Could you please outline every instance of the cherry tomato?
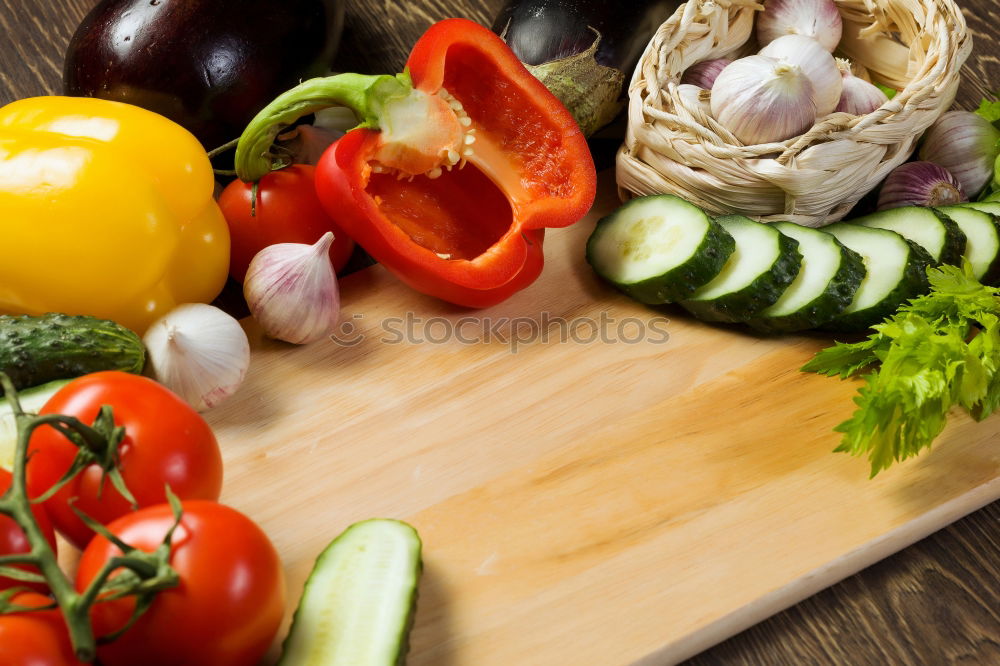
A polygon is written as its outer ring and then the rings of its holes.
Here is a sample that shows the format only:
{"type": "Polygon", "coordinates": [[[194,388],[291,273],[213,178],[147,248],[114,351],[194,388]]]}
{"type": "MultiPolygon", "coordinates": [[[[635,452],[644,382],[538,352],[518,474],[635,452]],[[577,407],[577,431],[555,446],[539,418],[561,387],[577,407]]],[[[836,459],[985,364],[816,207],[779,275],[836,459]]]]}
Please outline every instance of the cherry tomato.
{"type": "MultiPolygon", "coordinates": [[[[181,499],[218,499],[222,485],[222,458],[215,436],[203,418],[181,398],[151,379],[118,371],[92,373],[74,380],[54,394],[41,410],[41,414],[56,413],[75,416],[86,424],[92,423],[102,405],[111,405],[116,423],[125,427],[126,435],[119,448],[119,469],[127,487],[141,507],[164,503],[166,484],[181,499]]],[[[100,466],[90,465],[44,504],[56,529],[77,547],[83,548],[94,534],[72,511],[71,505],[103,524],[129,512],[132,507],[103,476],[100,466]]],[[[66,473],[78,448],[53,428],[42,427],[35,432],[29,444],[28,486],[31,497],[39,497],[66,473]]]]}
{"type": "MultiPolygon", "coordinates": [[[[83,662],[78,661],[73,654],[67,630],[59,611],[54,609],[0,615],[0,663],[9,666],[83,666],[83,662]]],[[[51,603],[51,599],[36,593],[19,593],[12,599],[13,603],[28,607],[43,607],[51,603]]]]}
{"type": "MultiPolygon", "coordinates": [[[[0,515],[0,555],[16,554],[29,552],[31,547],[26,535],[17,523],[11,518],[5,515],[0,515]]],[[[47,541],[55,553],[56,549],[55,533],[46,511],[43,506],[36,504],[32,506],[32,512],[47,541]]],[[[23,586],[43,592],[47,590],[47,586],[42,583],[29,583],[5,577],[0,577],[0,590],[16,586],[23,586]]],[[[7,470],[0,468],[0,497],[4,494],[10,486],[12,478],[7,470]]],[[[33,567],[20,566],[20,568],[33,571],[38,571],[33,567]]]]}
{"type": "MultiPolygon", "coordinates": [[[[99,660],[107,666],[175,666],[253,666],[269,649],[283,619],[285,600],[285,580],[278,553],[262,530],[251,520],[234,509],[209,501],[183,501],[183,517],[174,535],[170,562],[181,578],[179,586],[161,591],[137,623],[114,642],[98,647],[99,660]]],[[[152,551],[160,544],[174,520],[169,506],[164,504],[139,510],[109,524],[108,529],[126,543],[145,551],[152,551]]],[[[76,582],[78,591],[84,589],[108,560],[121,552],[104,537],[96,536],[81,555],[76,582]]],[[[130,616],[134,601],[130,598],[98,602],[92,610],[93,630],[100,637],[121,628],[130,616]]]]}
{"type": "Polygon", "coordinates": [[[236,179],[224,189],[218,202],[229,226],[231,241],[230,276],[242,283],[251,260],[263,248],[276,243],[315,243],[326,231],[333,231],[335,238],[330,250],[331,263],[338,274],[344,268],[354,249],[354,243],[325,212],[318,199],[314,184],[314,166],[294,165],[265,175],[259,182],[255,214],[251,217],[252,185],[236,179]]]}

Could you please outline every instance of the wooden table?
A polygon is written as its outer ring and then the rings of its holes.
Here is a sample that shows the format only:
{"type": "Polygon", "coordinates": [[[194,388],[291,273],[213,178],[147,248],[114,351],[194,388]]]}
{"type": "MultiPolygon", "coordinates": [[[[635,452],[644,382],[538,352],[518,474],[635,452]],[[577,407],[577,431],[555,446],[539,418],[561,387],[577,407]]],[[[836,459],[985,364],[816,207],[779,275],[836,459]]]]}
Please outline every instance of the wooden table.
{"type": "MultiPolygon", "coordinates": [[[[1000,663],[1000,503],[994,503],[928,538],[707,651],[691,660],[689,664],[897,664],[1000,663]]],[[[59,92],[63,51],[75,26],[96,0],[0,0],[0,66],[0,103],[27,96],[59,92]]],[[[348,6],[348,31],[342,49],[342,66],[377,71],[396,71],[414,39],[431,21],[460,14],[489,24],[501,0],[421,0],[403,3],[364,3],[356,0],[348,6]]],[[[972,109],[989,88],[1000,86],[1000,68],[992,46],[1000,36],[994,0],[965,0],[966,15],[978,44],[964,71],[964,84],[959,93],[957,105],[972,109]]]]}

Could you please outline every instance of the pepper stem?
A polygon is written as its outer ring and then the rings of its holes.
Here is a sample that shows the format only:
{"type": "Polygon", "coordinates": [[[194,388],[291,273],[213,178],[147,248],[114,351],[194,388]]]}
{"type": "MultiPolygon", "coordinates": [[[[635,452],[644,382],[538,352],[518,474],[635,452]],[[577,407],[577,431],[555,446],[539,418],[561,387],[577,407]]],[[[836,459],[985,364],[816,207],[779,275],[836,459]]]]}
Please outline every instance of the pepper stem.
{"type": "Polygon", "coordinates": [[[327,77],[308,80],[280,95],[257,114],[244,131],[236,148],[235,163],[237,176],[245,182],[256,182],[274,168],[275,160],[269,150],[278,134],[301,117],[332,106],[342,106],[352,110],[359,122],[358,127],[377,129],[379,125],[379,111],[390,98],[406,96],[413,88],[408,75],[366,75],[345,73],[327,77]]]}

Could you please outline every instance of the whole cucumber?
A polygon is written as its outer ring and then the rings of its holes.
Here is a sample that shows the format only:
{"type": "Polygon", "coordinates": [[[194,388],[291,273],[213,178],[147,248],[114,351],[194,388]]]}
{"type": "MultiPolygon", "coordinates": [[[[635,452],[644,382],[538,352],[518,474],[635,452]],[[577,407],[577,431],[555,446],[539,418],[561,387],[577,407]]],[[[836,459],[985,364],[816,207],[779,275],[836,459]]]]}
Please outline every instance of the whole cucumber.
{"type": "Polygon", "coordinates": [[[76,316],[61,314],[48,314],[40,316],[14,315],[0,315],[0,370],[9,376],[17,389],[34,386],[58,379],[67,379],[102,370],[119,370],[140,374],[145,363],[145,349],[141,340],[135,333],[114,322],[87,316],[76,316]]]}

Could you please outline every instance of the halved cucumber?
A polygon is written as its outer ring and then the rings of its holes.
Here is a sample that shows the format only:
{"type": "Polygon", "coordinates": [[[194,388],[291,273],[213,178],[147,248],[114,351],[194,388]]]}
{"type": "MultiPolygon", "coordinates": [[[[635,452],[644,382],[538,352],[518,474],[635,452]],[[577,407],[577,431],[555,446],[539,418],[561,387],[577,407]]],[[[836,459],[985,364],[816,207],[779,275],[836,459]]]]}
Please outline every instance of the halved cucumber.
{"type": "Polygon", "coordinates": [[[385,519],[373,519],[351,525],[320,554],[307,581],[279,662],[285,666],[391,666],[404,663],[408,645],[408,635],[416,605],[417,586],[421,571],[421,541],[415,530],[407,523],[385,519]]]}
{"type": "Polygon", "coordinates": [[[850,223],[843,222],[823,227],[823,231],[831,234],[845,246],[861,255],[867,272],[852,301],[844,311],[821,327],[826,330],[841,331],[860,331],[880,322],[907,300],[928,290],[927,267],[935,263],[930,255],[917,244],[892,231],[850,223]]]}
{"type": "Polygon", "coordinates": [[[661,304],[685,299],[719,273],[734,250],[734,241],[726,231],[699,208],[673,195],[656,195],[633,199],[599,221],[587,244],[587,260],[597,274],[637,300],[649,304],[661,304]]]}
{"type": "Polygon", "coordinates": [[[745,322],[776,302],[800,270],[802,257],[798,250],[798,241],[767,225],[742,216],[732,215],[717,218],[716,222],[735,239],[736,248],[719,274],[712,280],[694,292],[690,298],[681,302],[682,306],[701,320],[716,322],[745,322]]]}
{"type": "Polygon", "coordinates": [[[874,213],[851,221],[851,223],[893,231],[914,242],[926,250],[938,264],[960,265],[965,249],[966,237],[960,227],[951,220],[937,213],[934,209],[914,206],[904,206],[874,213]]]}
{"type": "Polygon", "coordinates": [[[967,238],[966,252],[963,256],[970,264],[976,278],[985,284],[994,284],[1000,277],[1000,218],[989,213],[969,207],[957,206],[938,207],[937,211],[947,216],[962,229],[967,238]]]}
{"type": "MultiPolygon", "coordinates": [[[[12,469],[17,440],[16,425],[12,408],[7,398],[0,398],[0,466],[8,470],[12,469]]],[[[52,396],[71,380],[58,380],[18,391],[19,401],[23,410],[28,413],[37,413],[52,396]]]]}
{"type": "Polygon", "coordinates": [[[862,257],[844,246],[833,236],[820,230],[806,227],[790,222],[777,222],[769,225],[799,242],[798,250],[802,256],[802,267],[798,274],[776,302],[747,323],[751,326],[765,332],[787,332],[811,329],[823,324],[842,312],[850,304],[866,273],[862,257]]]}

